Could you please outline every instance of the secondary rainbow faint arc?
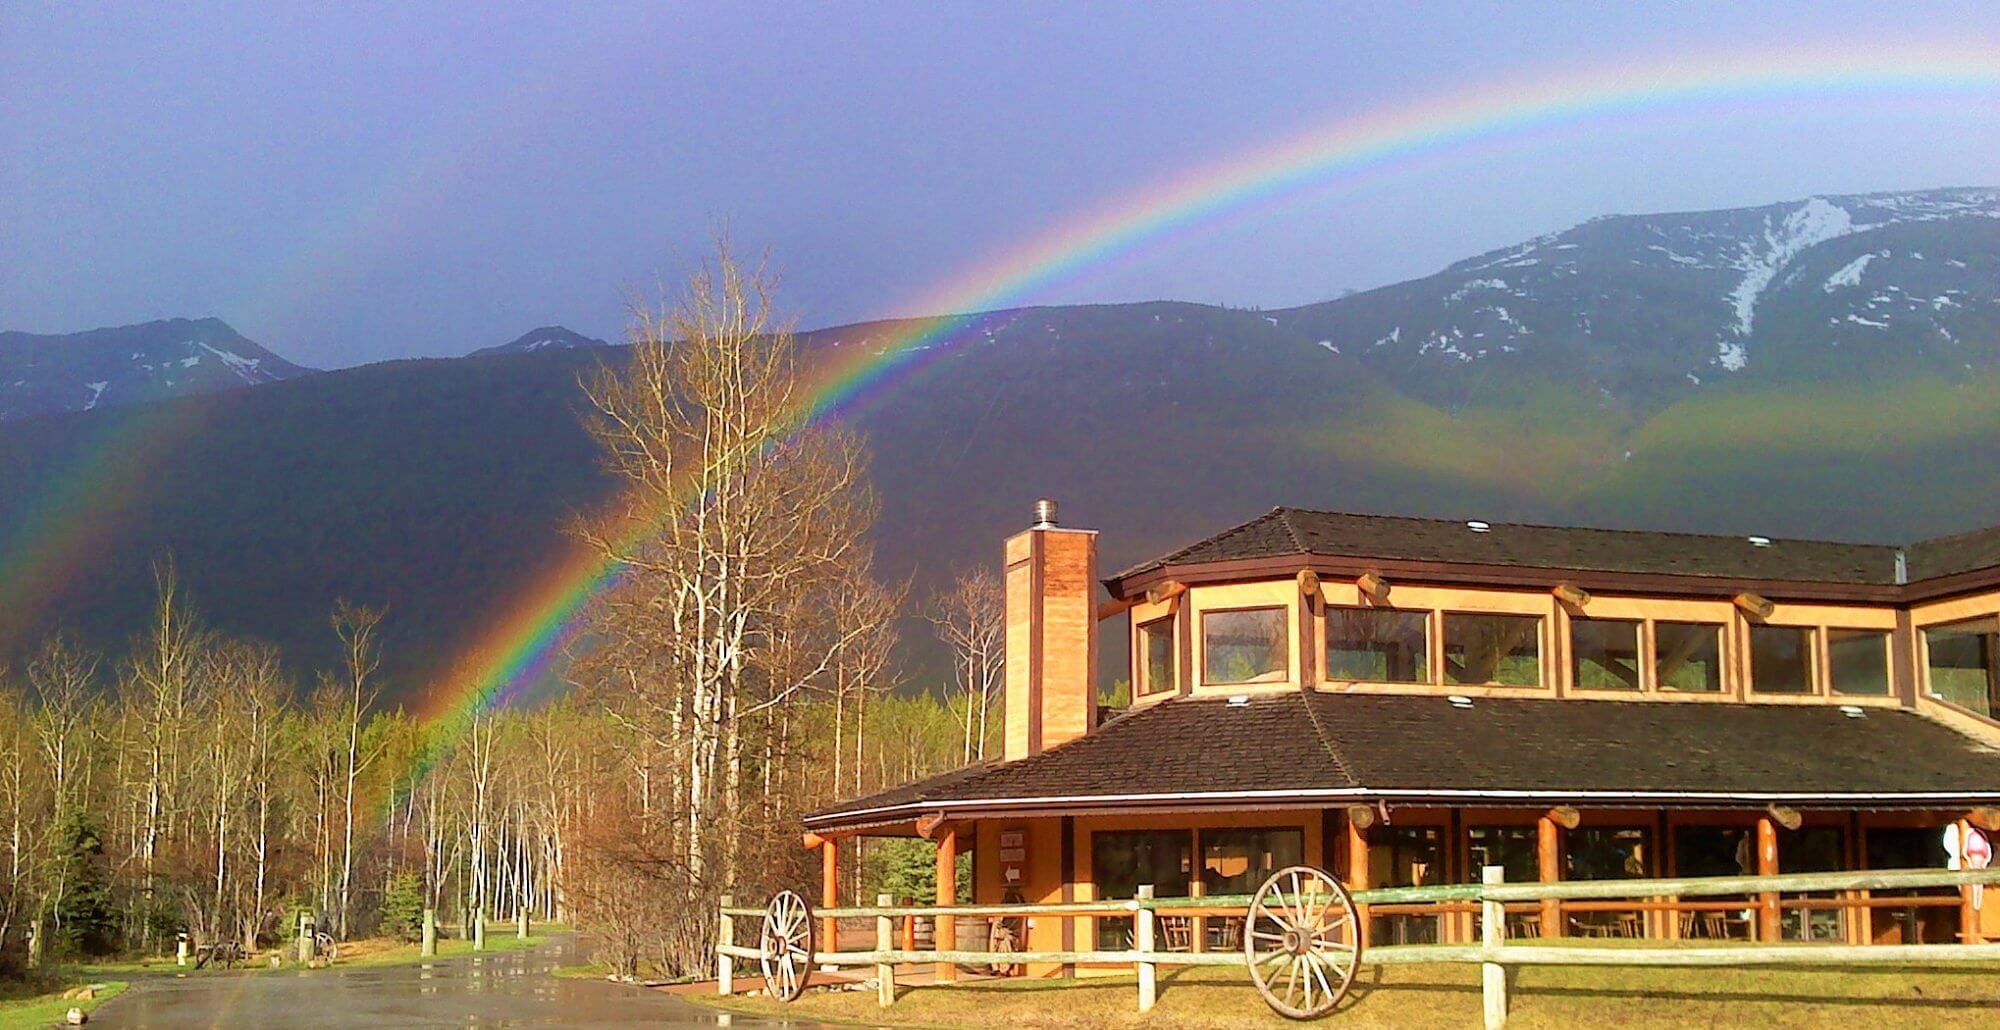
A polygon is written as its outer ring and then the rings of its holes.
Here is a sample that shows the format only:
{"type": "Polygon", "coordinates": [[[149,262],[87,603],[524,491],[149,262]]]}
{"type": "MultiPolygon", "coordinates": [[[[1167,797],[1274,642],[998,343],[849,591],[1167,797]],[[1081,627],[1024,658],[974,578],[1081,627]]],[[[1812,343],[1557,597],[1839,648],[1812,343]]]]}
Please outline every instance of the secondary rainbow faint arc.
{"type": "MultiPolygon", "coordinates": [[[[1738,102],[1811,98],[1850,93],[1985,94],[2000,88],[2000,47],[1871,45],[1863,47],[1813,47],[1706,57],[1699,63],[1667,59],[1510,82],[1488,83],[1423,101],[1338,119],[1246,154],[1163,182],[1066,223],[920,295],[903,310],[961,313],[913,320],[886,338],[840,350],[801,412],[814,417],[853,405],[874,387],[922,365],[922,355],[935,355],[982,312],[1018,305],[1052,283],[1181,230],[1285,200],[1306,190],[1323,191],[1425,158],[1506,141],[1555,127],[1625,115],[1712,108],[1738,102]]],[[[503,701],[575,633],[574,621],[588,599],[617,580],[618,567],[579,549],[562,560],[461,658],[456,684],[442,684],[425,714],[451,718],[503,701]]]]}

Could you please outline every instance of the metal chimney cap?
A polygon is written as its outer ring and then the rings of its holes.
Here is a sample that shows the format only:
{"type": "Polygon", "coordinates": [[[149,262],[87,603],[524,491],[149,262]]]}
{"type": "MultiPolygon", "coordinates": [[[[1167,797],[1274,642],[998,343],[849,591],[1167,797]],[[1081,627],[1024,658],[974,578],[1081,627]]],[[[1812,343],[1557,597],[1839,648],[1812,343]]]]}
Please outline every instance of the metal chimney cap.
{"type": "Polygon", "coordinates": [[[1034,528],[1051,528],[1057,526],[1057,503],[1053,499],[1043,498],[1036,501],[1034,507],[1034,528]]]}

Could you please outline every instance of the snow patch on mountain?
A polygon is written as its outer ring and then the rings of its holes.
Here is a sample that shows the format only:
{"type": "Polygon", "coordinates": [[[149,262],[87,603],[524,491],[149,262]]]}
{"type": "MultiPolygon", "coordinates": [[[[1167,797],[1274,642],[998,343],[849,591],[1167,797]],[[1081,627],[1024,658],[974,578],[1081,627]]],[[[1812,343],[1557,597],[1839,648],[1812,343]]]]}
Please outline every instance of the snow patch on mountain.
{"type": "Polygon", "coordinates": [[[1869,263],[1877,257],[1888,258],[1889,252],[1885,250],[1863,255],[1850,262],[1827,278],[1822,284],[1821,288],[1823,292],[1830,294],[1839,289],[1859,286],[1864,272],[1869,263]]]}

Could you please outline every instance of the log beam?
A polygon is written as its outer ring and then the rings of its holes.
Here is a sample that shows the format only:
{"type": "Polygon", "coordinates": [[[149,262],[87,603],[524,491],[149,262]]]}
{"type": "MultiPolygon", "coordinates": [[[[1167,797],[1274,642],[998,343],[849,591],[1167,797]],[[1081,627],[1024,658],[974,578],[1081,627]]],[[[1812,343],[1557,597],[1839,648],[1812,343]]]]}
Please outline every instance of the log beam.
{"type": "Polygon", "coordinates": [[[1736,595],[1731,601],[1736,607],[1752,617],[1760,620],[1769,618],[1775,610],[1775,603],[1755,593],[1744,592],[1736,595]]]}
{"type": "Polygon", "coordinates": [[[1581,812],[1573,806],[1563,805],[1551,808],[1547,814],[1547,818],[1565,830],[1574,830],[1581,824],[1581,812]]]}
{"type": "Polygon", "coordinates": [[[1787,806],[1774,804],[1767,806],[1766,810],[1771,819],[1779,826],[1788,831],[1798,830],[1802,824],[1802,815],[1798,810],[1787,806]]]}
{"type": "Polygon", "coordinates": [[[1558,600],[1570,609],[1579,611],[1587,608],[1592,598],[1588,592],[1573,583],[1565,581],[1554,586],[1551,591],[1558,600]]]}
{"type": "Polygon", "coordinates": [[[1355,585],[1362,595],[1372,602],[1378,604],[1387,604],[1390,596],[1390,583],[1379,573],[1372,570],[1363,573],[1355,579],[1355,585]]]}
{"type": "Polygon", "coordinates": [[[1175,600],[1187,592],[1188,588],[1186,584],[1174,581],[1168,581],[1149,588],[1145,594],[1145,602],[1155,604],[1175,600]]]}

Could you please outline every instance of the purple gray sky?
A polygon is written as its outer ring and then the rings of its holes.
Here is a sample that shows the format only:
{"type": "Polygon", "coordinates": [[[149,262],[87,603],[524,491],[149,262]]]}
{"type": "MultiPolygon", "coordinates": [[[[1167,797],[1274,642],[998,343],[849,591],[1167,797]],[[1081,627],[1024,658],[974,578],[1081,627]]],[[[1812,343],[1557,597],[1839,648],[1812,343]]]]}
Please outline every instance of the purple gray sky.
{"type": "MultiPolygon", "coordinates": [[[[2000,8],[1989,4],[1522,4],[844,3],[286,4],[271,0],[227,6],[10,3],[0,8],[0,328],[56,332],[163,317],[217,315],[289,358],[326,368],[402,356],[459,354],[552,322],[609,338],[622,333],[624,293],[681,271],[720,224],[748,247],[769,248],[786,281],[782,299],[808,327],[904,313],[937,284],[1078,216],[1309,129],[1432,96],[1591,66],[1795,46],[2000,46],[2000,8]]],[[[1163,239],[1109,265],[1059,279],[1027,300],[1055,302],[1177,299],[1281,307],[1427,273],[1453,260],[1601,214],[1751,205],[1821,193],[2000,183],[2000,110],[1993,93],[1944,95],[1909,89],[1597,120],[1502,147],[1446,151],[1362,184],[1334,180],[1255,213],[1163,239]]]]}

